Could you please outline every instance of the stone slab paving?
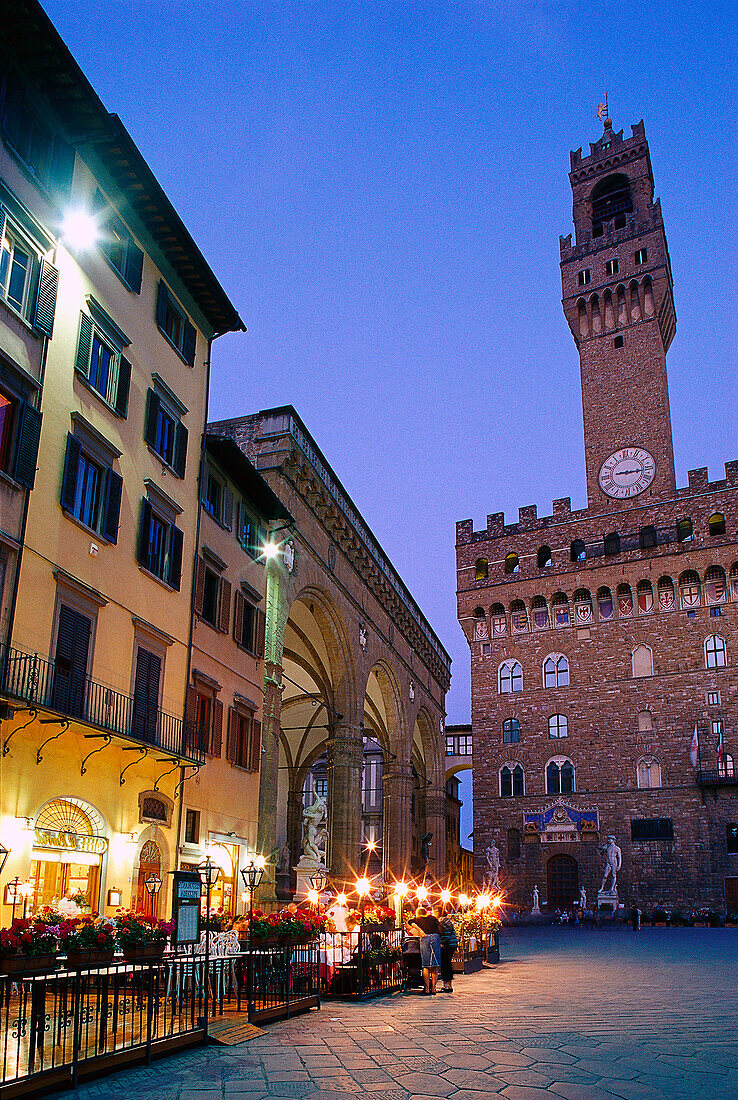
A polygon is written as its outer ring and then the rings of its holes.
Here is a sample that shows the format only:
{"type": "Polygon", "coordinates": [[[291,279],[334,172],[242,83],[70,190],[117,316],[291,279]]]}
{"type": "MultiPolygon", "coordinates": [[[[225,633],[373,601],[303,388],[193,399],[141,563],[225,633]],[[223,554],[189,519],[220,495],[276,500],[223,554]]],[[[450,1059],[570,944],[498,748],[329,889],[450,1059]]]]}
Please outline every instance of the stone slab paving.
{"type": "Polygon", "coordinates": [[[738,930],[703,929],[609,930],[539,929],[506,930],[502,937],[503,962],[478,974],[456,978],[454,996],[395,995],[362,1004],[326,1003],[319,1012],[266,1026],[265,1034],[239,1046],[197,1048],[157,1061],[151,1066],[122,1071],[75,1090],[52,1094],[60,1098],[130,1100],[355,1100],[359,1095],[374,1100],[478,1100],[495,1096],[513,1100],[732,1100],[738,1098],[738,1008],[735,992],[738,969],[738,930]]]}

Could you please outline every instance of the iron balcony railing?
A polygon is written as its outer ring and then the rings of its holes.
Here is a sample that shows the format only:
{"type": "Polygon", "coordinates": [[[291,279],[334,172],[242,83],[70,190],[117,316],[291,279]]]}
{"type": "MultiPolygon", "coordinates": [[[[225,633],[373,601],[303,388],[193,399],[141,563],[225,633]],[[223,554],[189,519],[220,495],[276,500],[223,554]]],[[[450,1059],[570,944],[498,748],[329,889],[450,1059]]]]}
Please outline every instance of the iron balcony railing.
{"type": "Polygon", "coordinates": [[[701,771],[697,772],[697,784],[701,787],[738,786],[738,773],[733,770],[719,771],[701,771]]]}
{"type": "Polygon", "coordinates": [[[203,744],[195,729],[190,729],[181,718],[167,713],[142,695],[121,693],[88,677],[64,668],[59,662],[8,647],[0,655],[0,690],[8,696],[34,706],[41,707],[88,724],[106,732],[122,735],[135,741],[200,763],[204,761],[203,744]]]}

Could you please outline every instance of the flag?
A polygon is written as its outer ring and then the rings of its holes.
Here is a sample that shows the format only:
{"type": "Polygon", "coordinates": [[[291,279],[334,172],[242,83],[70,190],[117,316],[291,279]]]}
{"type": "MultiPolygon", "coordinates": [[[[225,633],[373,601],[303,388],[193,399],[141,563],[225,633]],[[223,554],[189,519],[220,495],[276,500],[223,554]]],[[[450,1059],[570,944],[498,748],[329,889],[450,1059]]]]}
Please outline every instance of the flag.
{"type": "Polygon", "coordinates": [[[690,752],[690,760],[693,767],[697,765],[699,749],[699,745],[697,725],[695,722],[694,732],[691,743],[690,752]]]}
{"type": "Polygon", "coordinates": [[[717,746],[717,750],[718,772],[722,771],[724,764],[724,755],[723,732],[723,727],[721,722],[717,746]]]}

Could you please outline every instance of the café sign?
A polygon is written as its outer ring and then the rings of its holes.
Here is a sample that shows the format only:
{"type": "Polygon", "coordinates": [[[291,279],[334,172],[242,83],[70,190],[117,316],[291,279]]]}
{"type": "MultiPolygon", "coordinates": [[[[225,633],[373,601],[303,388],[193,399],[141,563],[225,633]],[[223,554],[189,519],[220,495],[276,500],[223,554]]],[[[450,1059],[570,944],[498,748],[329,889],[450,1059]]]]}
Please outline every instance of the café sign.
{"type": "Polygon", "coordinates": [[[58,851],[81,852],[97,855],[102,855],[108,850],[108,839],[104,836],[81,834],[59,830],[38,828],[34,829],[35,837],[34,846],[58,851]]]}

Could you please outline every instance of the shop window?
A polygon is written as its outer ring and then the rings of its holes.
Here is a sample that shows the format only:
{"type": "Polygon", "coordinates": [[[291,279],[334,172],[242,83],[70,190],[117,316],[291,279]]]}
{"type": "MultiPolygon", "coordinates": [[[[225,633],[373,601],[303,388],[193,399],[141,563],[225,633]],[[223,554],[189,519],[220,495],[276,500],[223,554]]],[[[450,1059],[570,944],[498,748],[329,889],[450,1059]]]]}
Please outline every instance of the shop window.
{"type": "Polygon", "coordinates": [[[549,739],[560,739],[568,737],[568,721],[567,717],[561,714],[553,714],[548,720],[549,739]]]}
{"type": "Polygon", "coordinates": [[[502,729],[503,731],[503,743],[518,743],[520,739],[520,728],[519,721],[514,718],[504,720],[502,729]]]}
{"type": "Polygon", "coordinates": [[[185,362],[190,366],[194,365],[196,346],[196,330],[187,318],[185,311],[173,296],[164,282],[160,281],[157,294],[156,317],[156,322],[159,329],[185,362]]]}
{"type": "Polygon", "coordinates": [[[500,771],[500,793],[501,797],[522,797],[524,794],[524,773],[521,765],[504,765],[500,771]]]}
{"type": "Polygon", "coordinates": [[[187,808],[185,818],[184,839],[185,843],[198,846],[200,837],[200,810],[188,809],[187,808]]]}
{"type": "Polygon", "coordinates": [[[646,789],[649,788],[659,788],[662,786],[661,773],[661,768],[658,761],[650,757],[646,757],[639,760],[637,766],[637,782],[638,788],[646,789]]]}
{"type": "Polygon", "coordinates": [[[499,673],[499,693],[513,693],[522,691],[523,683],[522,665],[517,661],[507,661],[500,666],[499,673]]]}
{"type": "Polygon", "coordinates": [[[680,543],[693,540],[693,526],[691,518],[686,517],[677,521],[677,538],[680,543]]]}
{"type": "Polygon", "coordinates": [[[242,708],[229,708],[229,719],[226,756],[230,763],[249,772],[257,772],[260,766],[261,744],[261,722],[256,719],[253,713],[242,708]]]}
{"type": "Polygon", "coordinates": [[[521,834],[519,829],[510,827],[507,831],[507,852],[508,860],[512,860],[520,858],[521,852],[521,834]]]}
{"type": "Polygon", "coordinates": [[[480,558],[476,560],[475,567],[475,580],[485,580],[488,576],[488,560],[485,558],[480,558]]]}
{"type": "Polygon", "coordinates": [[[122,349],[128,345],[128,339],[102,309],[92,299],[88,299],[89,308],[94,311],[94,317],[86,313],[81,313],[75,368],[79,377],[114,411],[122,418],[127,417],[131,376],[131,363],[122,353],[122,349]]]}
{"type": "Polygon", "coordinates": [[[188,435],[187,429],[181,420],[183,407],[166,387],[168,392],[161,392],[151,387],[147,392],[144,437],[147,444],[181,479],[185,475],[188,435]]]}
{"type": "Polygon", "coordinates": [[[721,536],[726,534],[726,525],[725,516],[721,513],[716,512],[709,517],[709,536],[721,536]]]}
{"type": "Polygon", "coordinates": [[[672,841],[674,838],[673,823],[672,819],[631,819],[631,838],[632,842],[649,841],[672,841]]]}
{"type": "Polygon", "coordinates": [[[586,549],[584,541],[578,538],[571,543],[570,556],[572,562],[581,562],[586,560],[586,549]]]}
{"type": "Polygon", "coordinates": [[[170,518],[164,516],[158,505],[154,507],[150,501],[144,498],[142,504],[138,546],[138,561],[144,568],[174,589],[179,590],[181,581],[183,537],[183,533],[170,518]]]}
{"type": "Polygon", "coordinates": [[[56,907],[60,899],[70,890],[75,896],[80,910],[98,911],[100,906],[100,873],[102,856],[93,851],[88,838],[104,836],[104,824],[100,816],[92,807],[78,799],[54,799],[43,807],[36,818],[34,839],[28,884],[32,889],[29,912],[35,912],[42,906],[56,907]],[[59,849],[59,835],[65,836],[67,848],[59,849]],[[75,857],[79,851],[79,863],[75,857]]]}
{"type": "Polygon", "coordinates": [[[511,552],[506,555],[504,563],[504,572],[508,574],[519,573],[519,558],[518,554],[514,552],[511,552]]]}
{"type": "Polygon", "coordinates": [[[726,645],[724,639],[718,635],[710,635],[705,641],[704,645],[705,659],[705,667],[708,669],[715,669],[725,667],[727,663],[726,645]]]}

